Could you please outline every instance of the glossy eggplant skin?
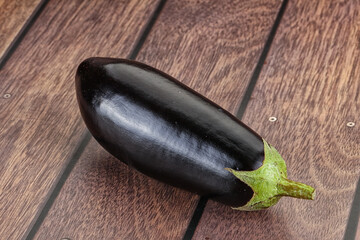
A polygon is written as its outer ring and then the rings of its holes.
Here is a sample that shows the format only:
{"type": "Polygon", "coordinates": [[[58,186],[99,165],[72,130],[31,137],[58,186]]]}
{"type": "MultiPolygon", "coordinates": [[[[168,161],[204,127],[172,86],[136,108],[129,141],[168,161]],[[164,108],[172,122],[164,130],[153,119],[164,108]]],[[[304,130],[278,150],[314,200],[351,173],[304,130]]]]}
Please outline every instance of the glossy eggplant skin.
{"type": "Polygon", "coordinates": [[[128,165],[149,176],[169,184],[210,198],[214,200],[233,207],[238,207],[247,203],[253,195],[253,190],[224,168],[250,171],[258,168],[262,165],[264,158],[264,144],[262,138],[235,117],[222,108],[163,72],[141,63],[123,59],[99,58],[91,58],[84,61],[79,65],[76,75],[76,92],[81,114],[89,130],[96,140],[110,153],[128,165]]]}

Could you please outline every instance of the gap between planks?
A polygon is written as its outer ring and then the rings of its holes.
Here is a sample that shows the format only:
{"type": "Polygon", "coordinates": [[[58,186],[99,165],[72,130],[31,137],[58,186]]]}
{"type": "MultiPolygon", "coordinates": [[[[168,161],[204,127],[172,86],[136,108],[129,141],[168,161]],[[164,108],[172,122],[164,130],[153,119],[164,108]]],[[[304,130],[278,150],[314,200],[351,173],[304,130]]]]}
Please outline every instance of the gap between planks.
{"type": "MultiPolygon", "coordinates": [[[[63,186],[70,174],[76,164],[90,141],[91,137],[90,133],[86,128],[84,135],[81,139],[79,144],[76,148],[74,154],[70,158],[64,170],[60,176],[53,189],[49,192],[50,194],[41,211],[39,215],[34,219],[36,219],[29,232],[25,236],[25,240],[30,240],[34,238],[41,225],[48,213],[56,198],[60,192],[63,186]]],[[[161,0],[147,23],[142,31],[139,38],[136,43],[128,58],[134,60],[135,60],[145,41],[163,8],[167,0],[161,0]]],[[[40,14],[38,13],[36,17],[40,14]]],[[[49,1],[45,0],[43,1],[49,1]]]]}
{"type": "MultiPolygon", "coordinates": [[[[237,118],[241,120],[244,114],[249,102],[251,96],[255,87],[257,81],[260,75],[260,73],[265,61],[271,46],[277,30],[285,11],[287,4],[288,0],[284,0],[280,8],[277,16],[272,27],[266,42],[263,48],[263,50],[257,63],[249,83],[245,91],[245,93],[241,101],[240,100],[239,108],[236,113],[237,118]]],[[[188,227],[184,235],[183,240],[188,240],[192,239],[208,201],[208,197],[200,197],[200,198],[188,227]]]]}

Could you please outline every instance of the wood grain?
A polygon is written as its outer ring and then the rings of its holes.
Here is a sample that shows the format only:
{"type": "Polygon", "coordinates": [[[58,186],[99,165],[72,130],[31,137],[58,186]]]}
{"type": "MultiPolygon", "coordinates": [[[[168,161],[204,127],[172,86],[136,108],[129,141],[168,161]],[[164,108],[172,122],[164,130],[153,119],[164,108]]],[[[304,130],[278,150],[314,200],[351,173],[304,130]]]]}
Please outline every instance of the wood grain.
{"type": "Polygon", "coordinates": [[[0,73],[0,91],[1,95],[0,104],[0,149],[1,153],[0,184],[0,239],[20,239],[29,228],[44,203],[46,198],[79,141],[85,129],[79,114],[74,92],[74,72],[76,67],[84,58],[96,55],[126,57],[130,52],[157,3],[156,1],[149,1],[143,2],[135,1],[94,1],[90,2],[76,1],[50,1],[29,32],[0,73]],[[11,95],[2,95],[6,93],[11,95]]]}
{"type": "Polygon", "coordinates": [[[268,57],[244,117],[244,122],[248,124],[277,148],[287,162],[290,179],[304,182],[314,186],[317,191],[317,198],[313,201],[284,198],[275,207],[259,212],[237,212],[213,202],[209,202],[196,231],[194,239],[278,239],[343,239],[344,233],[353,197],[360,171],[360,136],[359,132],[360,122],[359,116],[360,104],[360,79],[359,56],[360,48],[359,35],[360,17],[357,10],[360,6],[358,1],[290,1],[268,57]],[[270,116],[276,116],[279,121],[273,122],[267,121],[270,116]],[[354,127],[346,127],[349,121],[357,123],[354,127]]]}
{"type": "Polygon", "coordinates": [[[153,29],[152,36],[144,45],[144,50],[140,55],[138,59],[166,72],[207,97],[229,111],[233,113],[238,109],[240,100],[251,76],[281,4],[279,0],[232,1],[228,0],[220,2],[208,1],[189,1],[169,2],[158,23],[158,27],[153,29]]]}
{"type": "MultiPolygon", "coordinates": [[[[230,0],[221,2],[207,1],[168,1],[152,30],[137,59],[147,63],[171,74],[180,80],[233,112],[236,108],[254,68],[280,5],[280,1],[253,1],[251,5],[246,1],[235,2],[230,0]]],[[[192,215],[197,202],[198,196],[155,181],[125,166],[106,153],[99,145],[92,141],[74,169],[55,202],[38,233],[35,239],[42,239],[67,237],[71,239],[181,239],[192,215]]]]}
{"type": "Polygon", "coordinates": [[[35,9],[38,4],[39,4],[41,0],[0,0],[0,59],[19,32],[23,26],[35,9]]]}
{"type": "Polygon", "coordinates": [[[72,172],[35,238],[36,239],[59,239],[63,238],[78,239],[177,239],[186,227],[196,204],[196,196],[181,190],[169,186],[149,178],[125,165],[100,148],[97,142],[92,139],[85,152],[72,172]]]}

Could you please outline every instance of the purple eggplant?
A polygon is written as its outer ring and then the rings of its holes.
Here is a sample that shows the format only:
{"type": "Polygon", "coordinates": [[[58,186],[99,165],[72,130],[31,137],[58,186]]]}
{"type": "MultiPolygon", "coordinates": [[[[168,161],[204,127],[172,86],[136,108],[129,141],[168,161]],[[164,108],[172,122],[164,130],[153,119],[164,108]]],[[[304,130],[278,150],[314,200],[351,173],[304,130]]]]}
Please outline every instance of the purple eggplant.
{"type": "Polygon", "coordinates": [[[150,66],[132,60],[105,58],[90,58],[80,63],[76,75],[76,92],[81,114],[88,129],[101,146],[118,159],[148,176],[169,184],[209,198],[241,210],[256,210],[266,208],[274,204],[283,196],[289,196],[308,199],[314,199],[314,189],[304,184],[288,180],[285,163],[275,149],[246,125],[224,109],[170,76],[150,66]]]}

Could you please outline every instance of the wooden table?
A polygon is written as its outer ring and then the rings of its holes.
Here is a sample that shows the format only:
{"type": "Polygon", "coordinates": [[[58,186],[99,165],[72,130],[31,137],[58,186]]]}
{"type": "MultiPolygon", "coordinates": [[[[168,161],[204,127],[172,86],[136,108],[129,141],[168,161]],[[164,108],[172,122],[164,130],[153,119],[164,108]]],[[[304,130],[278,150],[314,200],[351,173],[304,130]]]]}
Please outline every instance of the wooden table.
{"type": "Polygon", "coordinates": [[[0,239],[275,239],[360,239],[359,215],[360,201],[359,177],[360,173],[360,2],[356,0],[340,1],[283,0],[197,1],[154,0],[150,1],[130,0],[126,1],[2,0],[0,4],[0,108],[0,239]],[[313,201],[284,198],[275,207],[259,212],[239,212],[215,202],[153,180],[128,167],[105,152],[89,134],[79,114],[74,91],[74,72],[80,61],[91,56],[100,56],[129,58],[144,62],[168,73],[233,113],[275,146],[286,160],[290,179],[313,185],[317,190],[317,198],[313,201]]]}

